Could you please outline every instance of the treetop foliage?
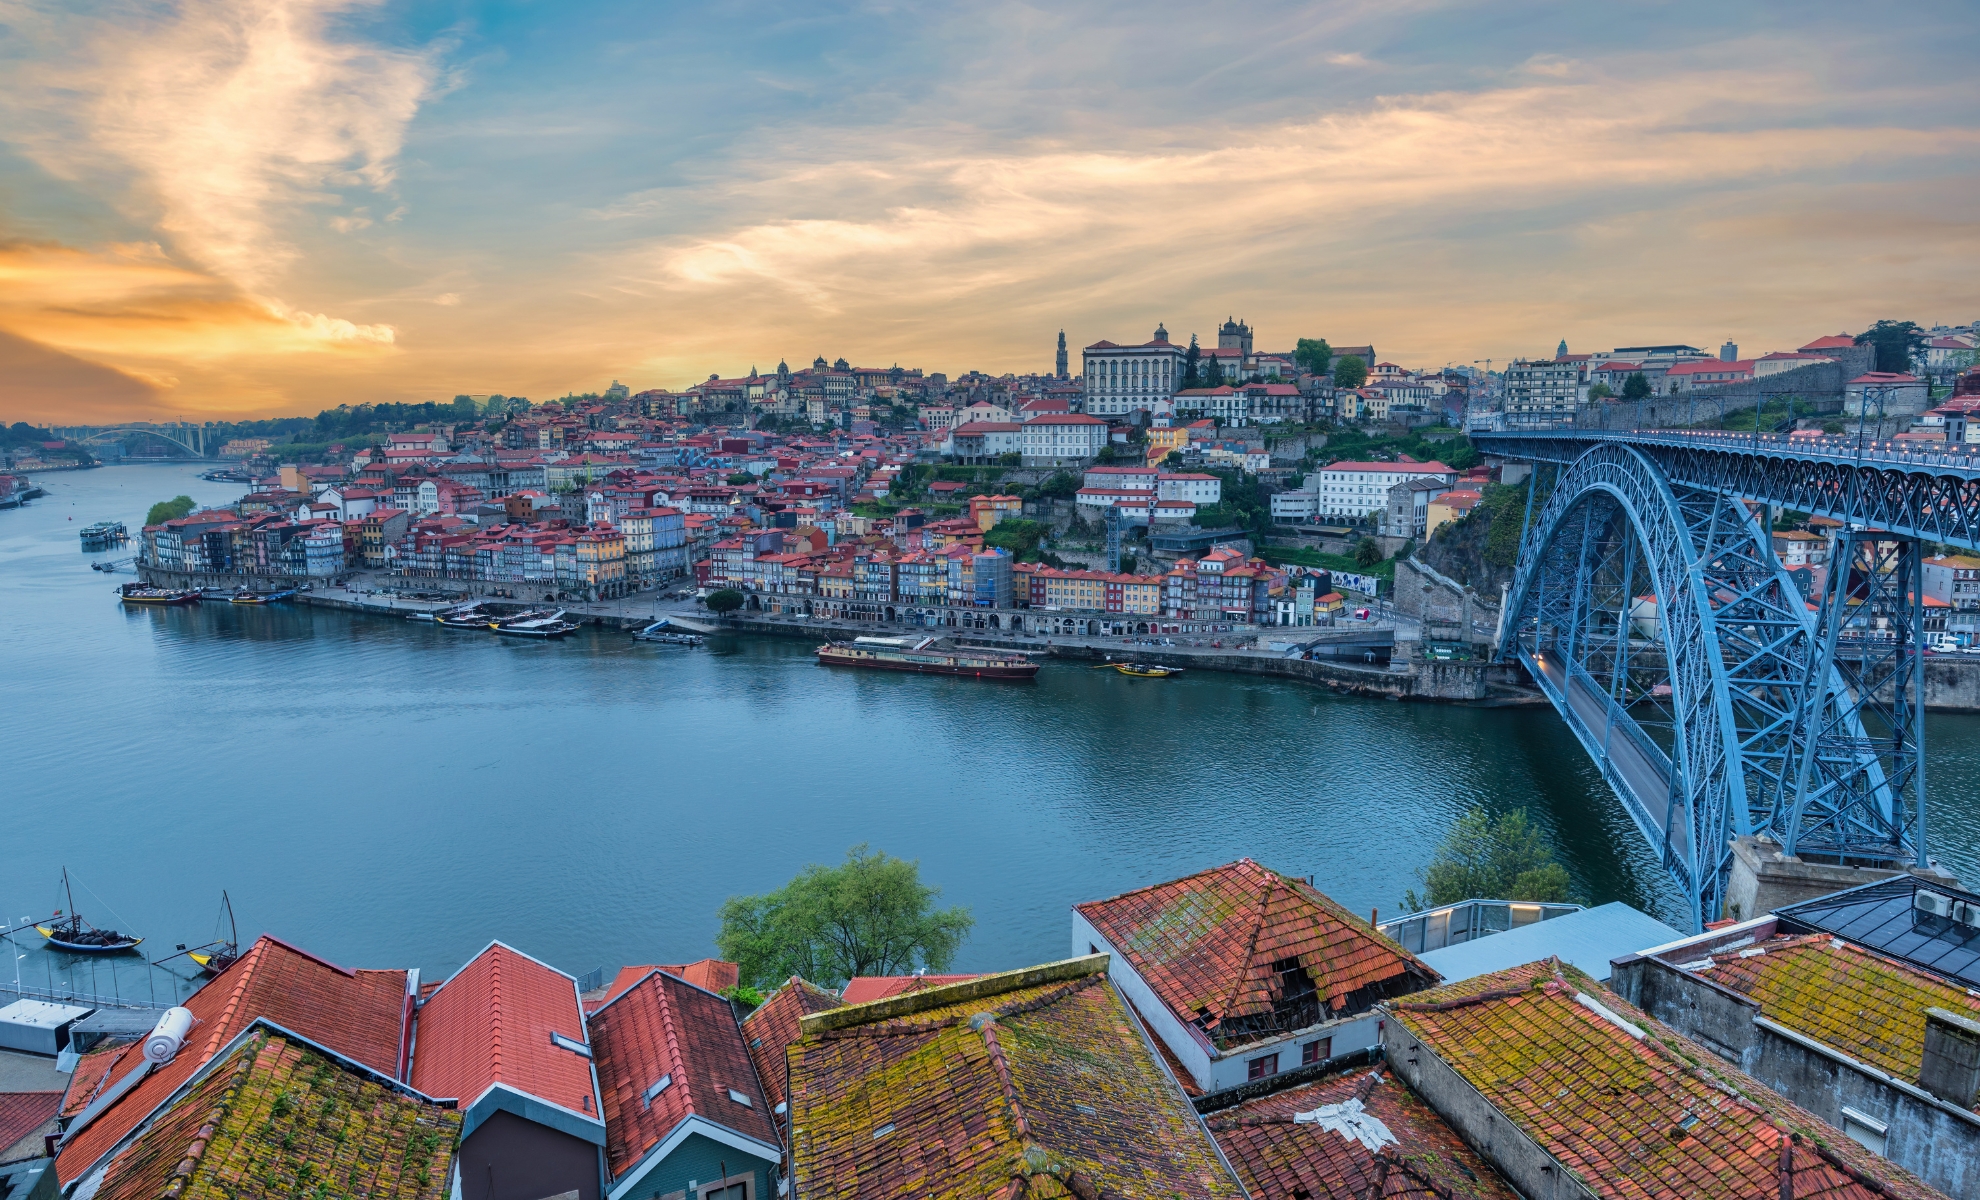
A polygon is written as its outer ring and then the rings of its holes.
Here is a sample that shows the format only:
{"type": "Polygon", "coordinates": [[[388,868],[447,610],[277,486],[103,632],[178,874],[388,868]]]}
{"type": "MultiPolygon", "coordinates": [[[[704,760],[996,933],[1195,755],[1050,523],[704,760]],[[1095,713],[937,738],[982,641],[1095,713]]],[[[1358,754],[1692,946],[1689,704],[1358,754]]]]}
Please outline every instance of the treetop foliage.
{"type": "Polygon", "coordinates": [[[1416,873],[1426,892],[1407,891],[1403,904],[1410,912],[1475,898],[1546,902],[1566,902],[1571,882],[1565,869],[1554,861],[1538,830],[1531,825],[1524,809],[1516,809],[1494,818],[1481,807],[1474,807],[1460,817],[1428,866],[1416,873]]]}

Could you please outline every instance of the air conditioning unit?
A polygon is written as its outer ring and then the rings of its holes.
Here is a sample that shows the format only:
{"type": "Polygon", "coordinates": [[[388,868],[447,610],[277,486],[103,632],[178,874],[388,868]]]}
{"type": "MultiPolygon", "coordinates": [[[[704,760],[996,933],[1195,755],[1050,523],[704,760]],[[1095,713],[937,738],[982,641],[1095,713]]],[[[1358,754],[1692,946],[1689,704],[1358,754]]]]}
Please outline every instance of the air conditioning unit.
{"type": "Polygon", "coordinates": [[[1967,927],[1980,927],[1980,907],[1968,902],[1961,901],[1953,903],[1952,910],[1952,920],[1967,927]]]}
{"type": "Polygon", "coordinates": [[[1944,894],[1921,888],[1914,893],[1914,909],[1931,915],[1948,918],[1952,917],[1954,901],[1944,894]]]}

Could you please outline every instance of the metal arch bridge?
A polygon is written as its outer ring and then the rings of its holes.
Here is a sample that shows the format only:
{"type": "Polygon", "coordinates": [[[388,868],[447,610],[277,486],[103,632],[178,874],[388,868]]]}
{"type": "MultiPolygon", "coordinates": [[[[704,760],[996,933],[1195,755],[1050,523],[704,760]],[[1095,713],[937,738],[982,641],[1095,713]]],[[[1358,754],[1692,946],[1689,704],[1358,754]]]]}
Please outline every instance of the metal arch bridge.
{"type": "Polygon", "coordinates": [[[1688,899],[1695,928],[1722,915],[1734,837],[1765,832],[1788,853],[1828,861],[1901,866],[1928,862],[1923,710],[1923,553],[1929,542],[1980,549],[1980,457],[1960,446],[1709,432],[1566,430],[1474,433],[1474,443],[1489,456],[1532,462],[1519,558],[1503,614],[1498,656],[1524,665],[1587,750],[1688,899]],[[1774,554],[1768,505],[1836,519],[1818,585],[1807,596],[1774,554]]]}
{"type": "Polygon", "coordinates": [[[143,434],[164,440],[185,450],[196,458],[206,458],[204,431],[193,426],[189,431],[195,444],[191,444],[179,438],[156,429],[140,428],[124,428],[99,430],[79,440],[82,445],[131,434],[143,434]]]}

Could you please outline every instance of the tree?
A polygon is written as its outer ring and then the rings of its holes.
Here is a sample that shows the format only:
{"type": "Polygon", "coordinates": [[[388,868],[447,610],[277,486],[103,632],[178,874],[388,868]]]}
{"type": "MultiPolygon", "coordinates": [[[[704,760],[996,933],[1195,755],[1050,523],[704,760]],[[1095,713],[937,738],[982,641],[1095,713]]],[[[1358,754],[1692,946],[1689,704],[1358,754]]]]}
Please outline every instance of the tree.
{"type": "Polygon", "coordinates": [[[745,604],[745,597],[741,591],[731,588],[722,588],[710,594],[705,601],[708,610],[717,614],[725,614],[739,609],[745,604]]]}
{"type": "Polygon", "coordinates": [[[1037,492],[1040,496],[1058,499],[1070,499],[1076,495],[1081,485],[1079,479],[1066,471],[1060,469],[1038,486],[1037,492]]]}
{"type": "Polygon", "coordinates": [[[1173,450],[1164,456],[1160,464],[1163,469],[1174,471],[1180,471],[1184,465],[1184,458],[1180,451],[1173,450]]]}
{"type": "Polygon", "coordinates": [[[746,471],[739,471],[726,476],[726,483],[731,486],[742,486],[755,482],[757,477],[746,471]]]}
{"type": "Polygon", "coordinates": [[[170,500],[156,503],[150,508],[144,523],[148,525],[156,525],[191,514],[196,504],[190,496],[180,495],[170,500]]]}
{"type": "Polygon", "coordinates": [[[1214,388],[1223,386],[1225,380],[1220,360],[1214,357],[1209,364],[1209,368],[1204,378],[1203,386],[1214,388]]]}
{"type": "Polygon", "coordinates": [[[1614,390],[1605,382],[1598,382],[1590,387],[1589,395],[1591,400],[1609,399],[1615,396],[1614,390]]]}
{"type": "Polygon", "coordinates": [[[854,976],[904,974],[919,968],[938,973],[948,967],[975,922],[966,907],[934,908],[940,889],[921,883],[917,862],[894,858],[861,844],[851,849],[841,866],[810,865],[782,889],[764,895],[731,897],[721,908],[717,945],[723,957],[738,964],[743,982],[767,989],[795,974],[836,988],[854,976]]]}
{"type": "Polygon", "coordinates": [[[1199,370],[1201,352],[1196,335],[1192,334],[1189,345],[1184,356],[1184,368],[1182,377],[1177,390],[1188,390],[1203,386],[1199,370]]]}
{"type": "Polygon", "coordinates": [[[1299,338],[1296,344],[1293,357],[1296,366],[1310,375],[1324,375],[1328,372],[1333,352],[1327,341],[1323,339],[1299,338]]]}
{"type": "Polygon", "coordinates": [[[1363,568],[1369,568],[1380,564],[1384,559],[1379,545],[1372,538],[1364,537],[1357,544],[1354,557],[1357,565],[1363,568]]]}
{"type": "Polygon", "coordinates": [[[1336,387],[1347,389],[1359,388],[1367,381],[1367,363],[1358,355],[1346,355],[1334,365],[1334,382],[1336,387]]]}
{"type": "Polygon", "coordinates": [[[1460,817],[1428,866],[1416,873],[1426,892],[1407,891],[1403,904],[1412,911],[1474,898],[1556,902],[1565,901],[1571,883],[1565,869],[1556,862],[1521,808],[1494,819],[1481,807],[1475,807],[1460,817]]]}
{"type": "Polygon", "coordinates": [[[1873,346],[1875,351],[1874,371],[1901,373],[1910,372],[1913,357],[1923,348],[1926,340],[1924,332],[1913,321],[1896,321],[1886,319],[1878,321],[1868,330],[1854,338],[1855,344],[1873,346]]]}
{"type": "Polygon", "coordinates": [[[1651,387],[1647,378],[1641,371],[1630,373],[1625,380],[1622,392],[1623,399],[1630,401],[1638,401],[1646,399],[1651,395],[1651,387]]]}

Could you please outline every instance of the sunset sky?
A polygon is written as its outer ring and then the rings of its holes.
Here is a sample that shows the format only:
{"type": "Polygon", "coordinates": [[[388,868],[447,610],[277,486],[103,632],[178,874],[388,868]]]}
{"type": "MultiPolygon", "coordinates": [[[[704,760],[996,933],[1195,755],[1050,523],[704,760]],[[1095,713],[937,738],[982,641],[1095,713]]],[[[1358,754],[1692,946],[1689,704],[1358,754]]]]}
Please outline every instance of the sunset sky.
{"type": "Polygon", "coordinates": [[[1962,323],[1980,318],[1980,21],[1970,3],[1590,3],[1058,4],[495,2],[0,0],[0,419],[62,422],[305,414],[330,405],[498,392],[544,399],[622,380],[639,390],[826,356],[955,372],[1046,370],[1061,326],[1072,344],[1213,332],[1228,313],[1248,318],[1268,349],[1318,335],[1415,367],[1659,341],[1781,350],[1885,316],[1962,323]]]}

